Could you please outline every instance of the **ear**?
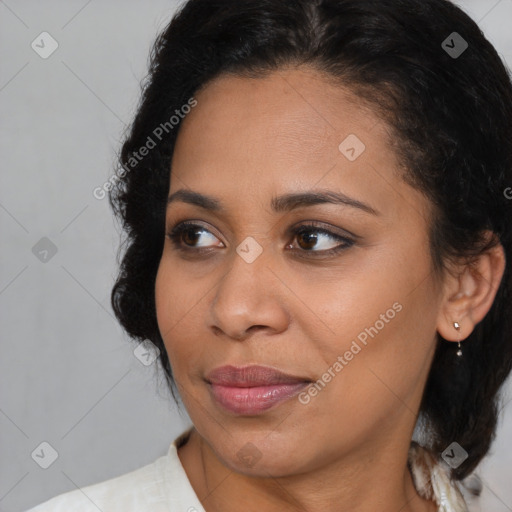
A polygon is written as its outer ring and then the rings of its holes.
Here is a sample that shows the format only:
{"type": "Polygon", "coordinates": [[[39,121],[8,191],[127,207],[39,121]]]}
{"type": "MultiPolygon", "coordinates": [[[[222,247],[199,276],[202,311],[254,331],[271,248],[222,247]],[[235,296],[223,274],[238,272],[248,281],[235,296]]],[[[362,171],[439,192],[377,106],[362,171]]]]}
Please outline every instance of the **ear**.
{"type": "MultiPolygon", "coordinates": [[[[491,308],[505,270],[506,261],[503,247],[499,242],[497,245],[471,261],[465,263],[446,275],[443,285],[443,298],[438,317],[437,330],[442,337],[449,341],[463,340],[471,334],[475,327],[485,316],[491,308]],[[458,322],[460,330],[454,329],[454,322],[458,322]]],[[[496,236],[488,230],[485,234],[489,237],[496,236]]]]}

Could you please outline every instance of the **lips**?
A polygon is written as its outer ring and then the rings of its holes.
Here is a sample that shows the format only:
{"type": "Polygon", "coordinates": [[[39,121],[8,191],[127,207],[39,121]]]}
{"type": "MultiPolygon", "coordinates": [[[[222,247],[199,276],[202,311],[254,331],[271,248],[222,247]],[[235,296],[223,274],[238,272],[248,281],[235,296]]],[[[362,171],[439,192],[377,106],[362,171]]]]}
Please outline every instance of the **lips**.
{"type": "Polygon", "coordinates": [[[311,380],[305,377],[290,375],[270,367],[253,365],[245,367],[225,366],[215,369],[206,376],[209,391],[215,403],[225,411],[238,415],[259,415],[281,403],[286,402],[310,384],[311,380]]]}
{"type": "Polygon", "coordinates": [[[212,384],[231,387],[259,387],[286,384],[295,384],[307,382],[313,382],[309,378],[301,376],[296,376],[288,374],[267,366],[254,365],[243,367],[238,367],[227,365],[215,369],[206,376],[206,380],[212,384]]]}

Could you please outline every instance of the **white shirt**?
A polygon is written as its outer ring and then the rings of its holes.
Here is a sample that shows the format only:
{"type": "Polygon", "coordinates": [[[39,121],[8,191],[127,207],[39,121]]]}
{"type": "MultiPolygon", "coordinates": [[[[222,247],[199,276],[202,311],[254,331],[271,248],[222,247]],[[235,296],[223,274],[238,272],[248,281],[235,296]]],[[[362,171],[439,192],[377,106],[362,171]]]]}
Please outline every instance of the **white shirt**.
{"type": "MultiPolygon", "coordinates": [[[[206,512],[192,487],[187,475],[178,456],[177,449],[187,441],[193,427],[191,427],[176,438],[170,446],[167,454],[159,458],[152,463],[120,476],[59,495],[25,512],[206,512]]],[[[435,500],[440,503],[439,512],[467,512],[466,505],[462,497],[453,494],[454,489],[438,464],[433,462],[431,468],[420,463],[417,475],[418,481],[422,486],[434,475],[437,482],[436,489],[442,494],[435,500]],[[420,474],[428,467],[428,471],[424,476],[420,474]]],[[[416,452],[425,457],[428,453],[421,450],[416,452]]]]}
{"type": "Polygon", "coordinates": [[[61,494],[27,511],[28,512],[205,512],[191,484],[178,456],[177,449],[190,435],[191,427],[177,437],[170,446],[167,454],[157,459],[152,463],[125,474],[105,481],[61,494]]]}

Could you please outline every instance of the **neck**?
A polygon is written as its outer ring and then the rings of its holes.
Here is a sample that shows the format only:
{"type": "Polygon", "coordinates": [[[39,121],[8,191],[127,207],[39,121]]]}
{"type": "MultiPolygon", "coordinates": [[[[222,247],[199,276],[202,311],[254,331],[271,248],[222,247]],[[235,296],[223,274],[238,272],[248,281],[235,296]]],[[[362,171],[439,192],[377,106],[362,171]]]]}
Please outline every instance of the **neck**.
{"type": "Polygon", "coordinates": [[[416,491],[407,466],[407,447],[401,448],[389,441],[377,451],[375,446],[369,446],[313,471],[281,477],[257,477],[235,472],[224,465],[197,431],[193,428],[188,442],[177,451],[193,488],[207,512],[232,512],[244,509],[251,503],[251,510],[264,510],[269,512],[294,511],[309,511],[336,512],[348,510],[352,512],[397,512],[437,512],[435,504],[420,497],[416,491]]]}

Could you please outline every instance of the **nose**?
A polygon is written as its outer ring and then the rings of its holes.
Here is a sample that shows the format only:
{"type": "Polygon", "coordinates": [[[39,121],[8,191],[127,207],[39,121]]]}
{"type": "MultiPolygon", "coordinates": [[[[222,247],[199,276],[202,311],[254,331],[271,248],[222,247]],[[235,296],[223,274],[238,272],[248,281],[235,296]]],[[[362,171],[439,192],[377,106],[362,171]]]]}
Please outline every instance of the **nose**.
{"type": "Polygon", "coordinates": [[[264,256],[265,251],[254,262],[248,263],[237,254],[233,254],[231,267],[225,272],[218,285],[210,309],[211,319],[210,326],[216,335],[222,335],[238,341],[242,341],[250,337],[251,333],[262,330],[272,334],[277,334],[286,330],[289,323],[289,313],[286,306],[285,289],[272,269],[272,265],[268,258],[264,256]]]}

